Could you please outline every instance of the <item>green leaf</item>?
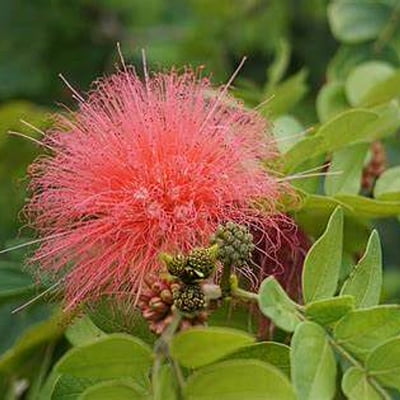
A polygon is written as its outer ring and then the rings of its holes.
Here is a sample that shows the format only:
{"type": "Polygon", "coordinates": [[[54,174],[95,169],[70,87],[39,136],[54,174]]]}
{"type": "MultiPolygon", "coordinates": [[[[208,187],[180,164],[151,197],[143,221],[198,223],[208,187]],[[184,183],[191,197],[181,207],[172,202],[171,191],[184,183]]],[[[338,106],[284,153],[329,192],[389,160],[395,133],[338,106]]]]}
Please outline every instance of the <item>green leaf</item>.
{"type": "Polygon", "coordinates": [[[400,304],[400,294],[399,290],[400,286],[400,269],[396,268],[397,269],[388,269],[384,271],[383,277],[383,281],[381,299],[381,303],[395,303],[400,304]]]}
{"type": "Polygon", "coordinates": [[[334,336],[338,343],[357,356],[361,359],[365,359],[366,355],[375,347],[384,341],[392,338],[400,334],[400,305],[382,305],[365,309],[352,311],[345,315],[336,325],[334,331],[334,336]]]}
{"type": "Polygon", "coordinates": [[[379,117],[374,121],[368,125],[363,133],[363,137],[365,138],[364,142],[372,142],[376,140],[381,139],[393,134],[397,131],[400,126],[400,106],[398,100],[393,100],[389,102],[382,104],[371,109],[373,111],[378,114],[379,117]]]}
{"type": "Polygon", "coordinates": [[[78,400],[150,400],[150,397],[139,390],[133,383],[117,381],[111,381],[109,382],[102,382],[92,386],[85,390],[78,398],[78,400]]]}
{"type": "Polygon", "coordinates": [[[87,344],[96,340],[97,339],[105,336],[105,333],[98,328],[90,319],[89,317],[85,316],[78,319],[73,325],[69,326],[65,333],[65,335],[71,344],[75,346],[79,346],[87,344]]]}
{"type": "Polygon", "coordinates": [[[300,165],[309,158],[313,158],[325,152],[324,139],[320,137],[314,135],[312,136],[307,136],[303,139],[298,142],[294,145],[286,152],[284,156],[285,164],[285,169],[287,173],[294,171],[296,167],[300,165]]]}
{"type": "Polygon", "coordinates": [[[376,182],[374,189],[374,197],[379,200],[400,201],[400,166],[390,168],[383,172],[383,173],[376,182]]]}
{"type": "Polygon", "coordinates": [[[273,128],[273,132],[277,142],[278,147],[281,152],[285,152],[289,150],[294,145],[304,136],[304,128],[296,118],[290,115],[283,115],[274,120],[273,128]]]}
{"type": "Polygon", "coordinates": [[[351,71],[346,81],[345,86],[347,96],[351,105],[356,106],[361,105],[368,94],[377,84],[386,80],[394,74],[395,69],[388,63],[382,61],[372,60],[367,62],[366,62],[359,65],[351,71]]]}
{"type": "Polygon", "coordinates": [[[376,45],[373,41],[372,42],[364,43],[348,45],[343,44],[338,49],[334,56],[329,63],[327,71],[327,78],[328,82],[339,81],[344,82],[351,71],[358,65],[371,59],[384,61],[396,66],[397,67],[399,63],[399,59],[394,46],[390,43],[385,44],[377,54],[376,49],[376,45]]]}
{"type": "Polygon", "coordinates": [[[369,147],[368,144],[357,144],[340,150],[339,150],[333,154],[329,170],[332,175],[327,175],[325,179],[325,191],[327,195],[332,196],[339,194],[358,194],[360,187],[364,161],[369,147]]]}
{"type": "Polygon", "coordinates": [[[378,120],[379,117],[377,113],[366,109],[352,109],[343,112],[322,125],[321,126],[316,133],[317,137],[322,137],[324,140],[324,151],[334,151],[353,143],[368,141],[368,137],[365,134],[370,124],[378,120]]]}
{"type": "Polygon", "coordinates": [[[219,363],[200,370],[188,378],[185,390],[185,400],[259,400],[263,399],[286,400],[295,400],[296,398],[292,387],[288,379],[277,369],[271,365],[255,360],[233,360],[219,363]]]}
{"type": "Polygon", "coordinates": [[[335,294],[341,266],[343,241],[343,212],[339,206],[332,214],[328,222],[327,228],[324,233],[313,245],[305,258],[302,279],[303,295],[306,303],[331,297],[335,294]]]}
{"type": "Polygon", "coordinates": [[[287,114],[305,95],[308,89],[306,83],[307,73],[304,69],[297,73],[286,80],[268,90],[265,96],[267,98],[271,96],[274,96],[268,104],[266,108],[268,115],[275,117],[283,114],[287,114]]]}
{"type": "MultiPolygon", "coordinates": [[[[60,379],[60,375],[56,372],[54,368],[53,367],[46,377],[46,379],[44,383],[40,388],[39,393],[37,397],[37,400],[50,400],[56,384],[59,379],[60,379]]],[[[34,400],[35,398],[31,399],[34,400]]]]}
{"type": "Polygon", "coordinates": [[[155,335],[150,331],[148,322],[143,317],[141,313],[136,309],[132,309],[131,302],[113,299],[109,297],[104,297],[96,303],[96,307],[89,306],[85,311],[96,326],[104,332],[109,334],[114,333],[126,333],[139,338],[148,344],[152,346],[156,339],[155,335]]]}
{"type": "Polygon", "coordinates": [[[77,400],[80,394],[84,392],[87,388],[98,382],[98,379],[94,378],[80,378],[69,375],[59,375],[55,382],[53,389],[51,393],[51,400],[77,400]]]}
{"type": "Polygon", "coordinates": [[[352,209],[353,213],[359,217],[370,218],[379,218],[387,217],[396,216],[400,215],[400,201],[385,201],[368,198],[363,196],[359,196],[345,195],[342,194],[335,196],[335,199],[343,204],[349,208],[352,209]]]}
{"type": "Polygon", "coordinates": [[[289,64],[291,52],[290,46],[289,42],[285,39],[280,39],[278,43],[277,42],[275,57],[273,62],[270,66],[267,71],[268,81],[268,88],[274,87],[275,85],[279,83],[282,78],[285,74],[289,64]]]}
{"type": "Polygon", "coordinates": [[[383,275],[382,272],[382,256],[380,240],[377,231],[373,231],[369,239],[365,253],[353,270],[349,277],[345,282],[341,290],[341,294],[346,295],[352,295],[355,300],[355,304],[357,308],[364,308],[377,305],[379,302],[381,292],[383,275]]]}
{"type": "Polygon", "coordinates": [[[35,286],[33,282],[31,277],[22,271],[19,264],[11,262],[0,261],[0,302],[7,301],[16,297],[33,293],[35,286]]]}
{"type": "Polygon", "coordinates": [[[265,362],[273,365],[283,372],[288,376],[290,376],[290,355],[289,357],[290,349],[288,346],[281,343],[273,342],[261,342],[253,344],[244,347],[240,349],[225,358],[230,360],[237,359],[253,359],[265,362]]]}
{"type": "Polygon", "coordinates": [[[139,380],[146,376],[152,363],[152,353],[149,347],[140,340],[130,336],[122,334],[114,334],[101,338],[94,342],[78,347],[72,349],[59,361],[56,367],[57,371],[61,374],[68,374],[76,377],[89,378],[98,378],[109,379],[125,377],[135,377],[139,380]]]}
{"type": "Polygon", "coordinates": [[[344,251],[350,253],[358,253],[363,251],[370,234],[370,226],[366,220],[357,217],[352,211],[351,207],[340,201],[335,198],[324,196],[303,193],[303,202],[300,209],[295,214],[295,219],[299,226],[309,235],[315,238],[320,236],[324,232],[327,223],[331,214],[338,205],[342,207],[345,213],[344,230],[344,251]]]}
{"type": "Polygon", "coordinates": [[[22,336],[17,341],[12,348],[5,352],[0,358],[0,371],[5,373],[14,372],[17,366],[25,362],[35,350],[44,344],[57,340],[63,333],[64,328],[62,323],[64,323],[58,315],[48,320],[44,321],[32,326],[24,332],[22,336]]]}
{"type": "Polygon", "coordinates": [[[291,367],[292,379],[299,400],[328,400],[333,399],[336,389],[336,363],[334,355],[325,332],[323,329],[313,322],[303,322],[297,327],[292,339],[291,346],[291,367]]]}
{"type": "Polygon", "coordinates": [[[397,337],[389,340],[375,348],[368,357],[366,361],[366,367],[368,371],[368,374],[378,379],[383,385],[400,390],[400,337],[397,337]]]}
{"type": "Polygon", "coordinates": [[[380,116],[379,113],[364,109],[352,109],[344,112],[337,115],[333,118],[322,125],[313,136],[309,136],[295,144],[285,155],[285,165],[286,171],[291,172],[300,164],[305,160],[327,152],[333,152],[353,143],[369,142],[371,137],[379,136],[378,134],[380,127],[372,124],[384,121],[384,116],[380,116]]]}
{"type": "Polygon", "coordinates": [[[319,120],[323,123],[334,117],[336,115],[344,111],[350,107],[347,100],[343,84],[338,82],[329,82],[323,86],[319,92],[317,97],[316,104],[317,112],[319,120]]]}
{"type": "Polygon", "coordinates": [[[383,4],[373,2],[351,1],[333,1],[328,7],[328,16],[333,34],[338,40],[347,43],[358,43],[370,40],[375,39],[385,27],[389,20],[391,15],[391,9],[383,4]]]}
{"type": "Polygon", "coordinates": [[[363,370],[357,367],[350,367],[345,373],[343,377],[342,384],[342,390],[349,400],[384,400],[381,396],[373,387],[368,381],[368,377],[363,370]]]}
{"type": "Polygon", "coordinates": [[[258,327],[257,322],[255,316],[248,312],[248,305],[241,303],[239,303],[231,299],[227,299],[223,304],[210,314],[208,321],[208,325],[212,327],[224,327],[236,329],[244,331],[255,335],[257,332],[258,327]]]}
{"type": "Polygon", "coordinates": [[[341,287],[346,279],[350,276],[351,271],[352,271],[356,264],[353,252],[344,251],[342,259],[342,264],[339,279],[339,286],[341,287]]]}
{"type": "Polygon", "coordinates": [[[371,107],[371,106],[387,102],[392,99],[398,98],[400,95],[400,71],[397,71],[386,79],[381,82],[377,84],[368,91],[364,97],[362,101],[362,105],[366,107],[371,107]]]}
{"type": "Polygon", "coordinates": [[[322,168],[322,165],[326,162],[325,155],[319,155],[319,156],[312,158],[306,160],[295,168],[291,175],[297,176],[298,174],[299,178],[291,179],[291,184],[295,189],[311,194],[320,192],[321,175],[317,173],[314,176],[312,172],[309,176],[304,176],[305,171],[315,171],[322,168]]]}
{"type": "Polygon", "coordinates": [[[187,330],[176,335],[172,340],[170,349],[172,357],[185,367],[192,368],[197,368],[214,362],[242,347],[254,342],[255,340],[253,337],[241,331],[227,328],[218,328],[195,328],[187,330]]]}
{"type": "Polygon", "coordinates": [[[175,374],[170,364],[166,364],[161,367],[156,380],[152,380],[155,384],[153,388],[154,392],[154,400],[177,400],[177,384],[175,374]]]}
{"type": "Polygon", "coordinates": [[[266,279],[262,282],[259,292],[259,306],[262,313],[269,318],[279,327],[287,331],[292,332],[301,320],[300,315],[297,309],[296,303],[291,300],[275,278],[271,276],[266,279]]]}
{"type": "Polygon", "coordinates": [[[354,300],[353,296],[342,296],[338,297],[333,298],[320,300],[307,304],[305,311],[308,318],[322,325],[328,325],[333,323],[337,321],[354,308],[354,300]]]}

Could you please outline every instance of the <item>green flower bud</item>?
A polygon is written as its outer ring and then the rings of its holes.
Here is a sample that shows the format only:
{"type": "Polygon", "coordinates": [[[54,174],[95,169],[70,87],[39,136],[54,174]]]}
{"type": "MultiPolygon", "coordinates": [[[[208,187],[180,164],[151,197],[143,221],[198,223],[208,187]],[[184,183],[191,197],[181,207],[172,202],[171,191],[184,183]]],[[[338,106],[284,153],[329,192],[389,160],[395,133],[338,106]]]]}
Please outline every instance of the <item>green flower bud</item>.
{"type": "Polygon", "coordinates": [[[196,284],[186,284],[174,293],[174,304],[178,310],[184,313],[192,314],[201,311],[205,309],[206,303],[205,295],[201,289],[200,285],[196,284]]]}
{"type": "Polygon", "coordinates": [[[253,237],[249,231],[245,226],[230,221],[225,224],[219,226],[216,232],[211,239],[211,243],[217,245],[219,249],[218,252],[218,259],[225,265],[239,266],[247,263],[250,261],[252,253],[255,247],[253,241],[253,237]]]}
{"type": "Polygon", "coordinates": [[[216,257],[217,255],[216,248],[209,248],[207,249],[194,249],[186,258],[185,268],[183,270],[178,277],[184,282],[189,284],[197,281],[202,280],[209,278],[216,268],[216,257]]]}
{"type": "Polygon", "coordinates": [[[167,269],[170,274],[177,277],[180,277],[184,270],[186,265],[186,258],[182,255],[176,255],[178,256],[171,257],[166,264],[167,265],[167,269]]]}

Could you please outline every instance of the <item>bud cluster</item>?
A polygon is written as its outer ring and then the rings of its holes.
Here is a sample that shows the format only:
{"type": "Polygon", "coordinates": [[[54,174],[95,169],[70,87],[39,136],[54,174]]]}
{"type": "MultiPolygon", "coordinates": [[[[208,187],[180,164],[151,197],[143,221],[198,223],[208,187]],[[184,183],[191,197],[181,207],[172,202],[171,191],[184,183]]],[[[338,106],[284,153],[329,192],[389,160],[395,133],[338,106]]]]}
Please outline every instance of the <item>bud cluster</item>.
{"type": "Polygon", "coordinates": [[[204,309],[205,300],[202,297],[202,292],[197,290],[190,289],[175,280],[158,277],[152,277],[145,280],[146,287],[141,294],[139,299],[138,306],[144,318],[148,321],[150,330],[158,335],[162,334],[172,321],[173,317],[173,307],[177,303],[183,308],[182,311],[186,313],[180,324],[179,329],[183,330],[193,326],[202,325],[207,319],[207,313],[203,312],[198,312],[194,314],[192,310],[197,307],[196,311],[204,309]]]}
{"type": "Polygon", "coordinates": [[[206,297],[202,288],[201,282],[209,278],[216,270],[218,261],[222,263],[227,269],[233,266],[242,266],[250,261],[254,249],[253,238],[247,227],[233,222],[227,222],[226,224],[220,225],[211,239],[211,247],[207,248],[199,248],[192,250],[189,254],[185,255],[180,254],[175,256],[171,256],[167,254],[162,254],[161,258],[165,262],[168,272],[180,282],[181,286],[173,293],[173,305],[182,313],[188,315],[195,315],[206,309],[206,297]]]}
{"type": "Polygon", "coordinates": [[[186,284],[191,284],[209,278],[216,268],[216,257],[217,253],[216,248],[210,247],[212,248],[200,249],[195,249],[188,254],[187,256],[179,255],[172,257],[164,258],[167,265],[168,272],[186,284]]]}
{"type": "Polygon", "coordinates": [[[240,266],[246,264],[250,261],[252,253],[255,247],[252,234],[249,231],[247,227],[233,222],[228,222],[225,224],[219,226],[216,232],[211,239],[211,243],[218,246],[218,258],[223,265],[236,266],[240,266]]]}
{"type": "Polygon", "coordinates": [[[178,310],[184,313],[191,314],[198,312],[200,310],[205,309],[206,303],[205,295],[200,285],[198,284],[185,284],[180,287],[180,289],[174,292],[174,303],[178,310]]]}

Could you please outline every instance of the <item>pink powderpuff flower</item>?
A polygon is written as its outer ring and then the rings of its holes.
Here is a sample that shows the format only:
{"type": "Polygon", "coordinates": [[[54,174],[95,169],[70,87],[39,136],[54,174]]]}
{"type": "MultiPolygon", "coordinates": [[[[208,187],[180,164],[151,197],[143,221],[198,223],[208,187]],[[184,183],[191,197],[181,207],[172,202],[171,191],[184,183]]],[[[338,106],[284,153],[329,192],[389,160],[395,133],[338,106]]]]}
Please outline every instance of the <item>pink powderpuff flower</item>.
{"type": "Polygon", "coordinates": [[[247,224],[276,213],[283,186],[275,177],[264,169],[261,161],[276,156],[275,148],[264,119],[254,111],[248,110],[227,94],[227,87],[213,89],[208,78],[200,77],[198,72],[187,69],[180,74],[176,71],[155,74],[141,81],[133,69],[125,69],[108,78],[97,81],[85,100],[78,95],[79,105],[77,112],[57,117],[54,128],[45,134],[44,144],[52,153],[36,160],[30,169],[32,195],[25,209],[30,223],[44,240],[30,261],[40,266],[39,271],[49,273],[61,280],[65,288],[67,308],[73,308],[82,303],[95,300],[102,296],[129,296],[136,301],[144,284],[144,278],[160,270],[159,253],[180,251],[207,244],[210,236],[221,222],[232,219],[247,224]],[[263,198],[263,214],[255,210],[253,203],[263,198]]]}

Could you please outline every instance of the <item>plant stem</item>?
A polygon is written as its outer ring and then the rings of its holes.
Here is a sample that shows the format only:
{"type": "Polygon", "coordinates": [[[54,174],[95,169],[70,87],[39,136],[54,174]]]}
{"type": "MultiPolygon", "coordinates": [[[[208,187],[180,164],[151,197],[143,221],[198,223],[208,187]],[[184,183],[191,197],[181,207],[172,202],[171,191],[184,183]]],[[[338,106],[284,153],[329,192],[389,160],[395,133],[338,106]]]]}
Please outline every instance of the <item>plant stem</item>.
{"type": "Polygon", "coordinates": [[[231,292],[234,297],[237,297],[245,300],[250,301],[258,302],[259,297],[258,294],[244,290],[240,288],[233,288],[232,287],[231,292]]]}
{"type": "Polygon", "coordinates": [[[227,297],[231,295],[231,269],[232,269],[230,264],[225,264],[223,267],[223,271],[221,279],[221,284],[220,284],[222,292],[222,297],[227,297]]]}
{"type": "Polygon", "coordinates": [[[178,312],[174,314],[172,321],[155,345],[155,352],[156,356],[153,364],[152,373],[152,380],[153,392],[157,385],[157,381],[159,374],[160,369],[163,361],[167,356],[170,361],[172,366],[178,382],[178,399],[183,400],[183,390],[185,385],[185,381],[181,370],[178,364],[170,357],[169,350],[170,342],[179,326],[182,319],[182,316],[178,312]]]}
{"type": "Polygon", "coordinates": [[[240,288],[239,287],[238,279],[236,275],[232,274],[229,278],[229,290],[231,295],[247,301],[253,301],[258,302],[258,294],[251,292],[245,290],[240,288]]]}

